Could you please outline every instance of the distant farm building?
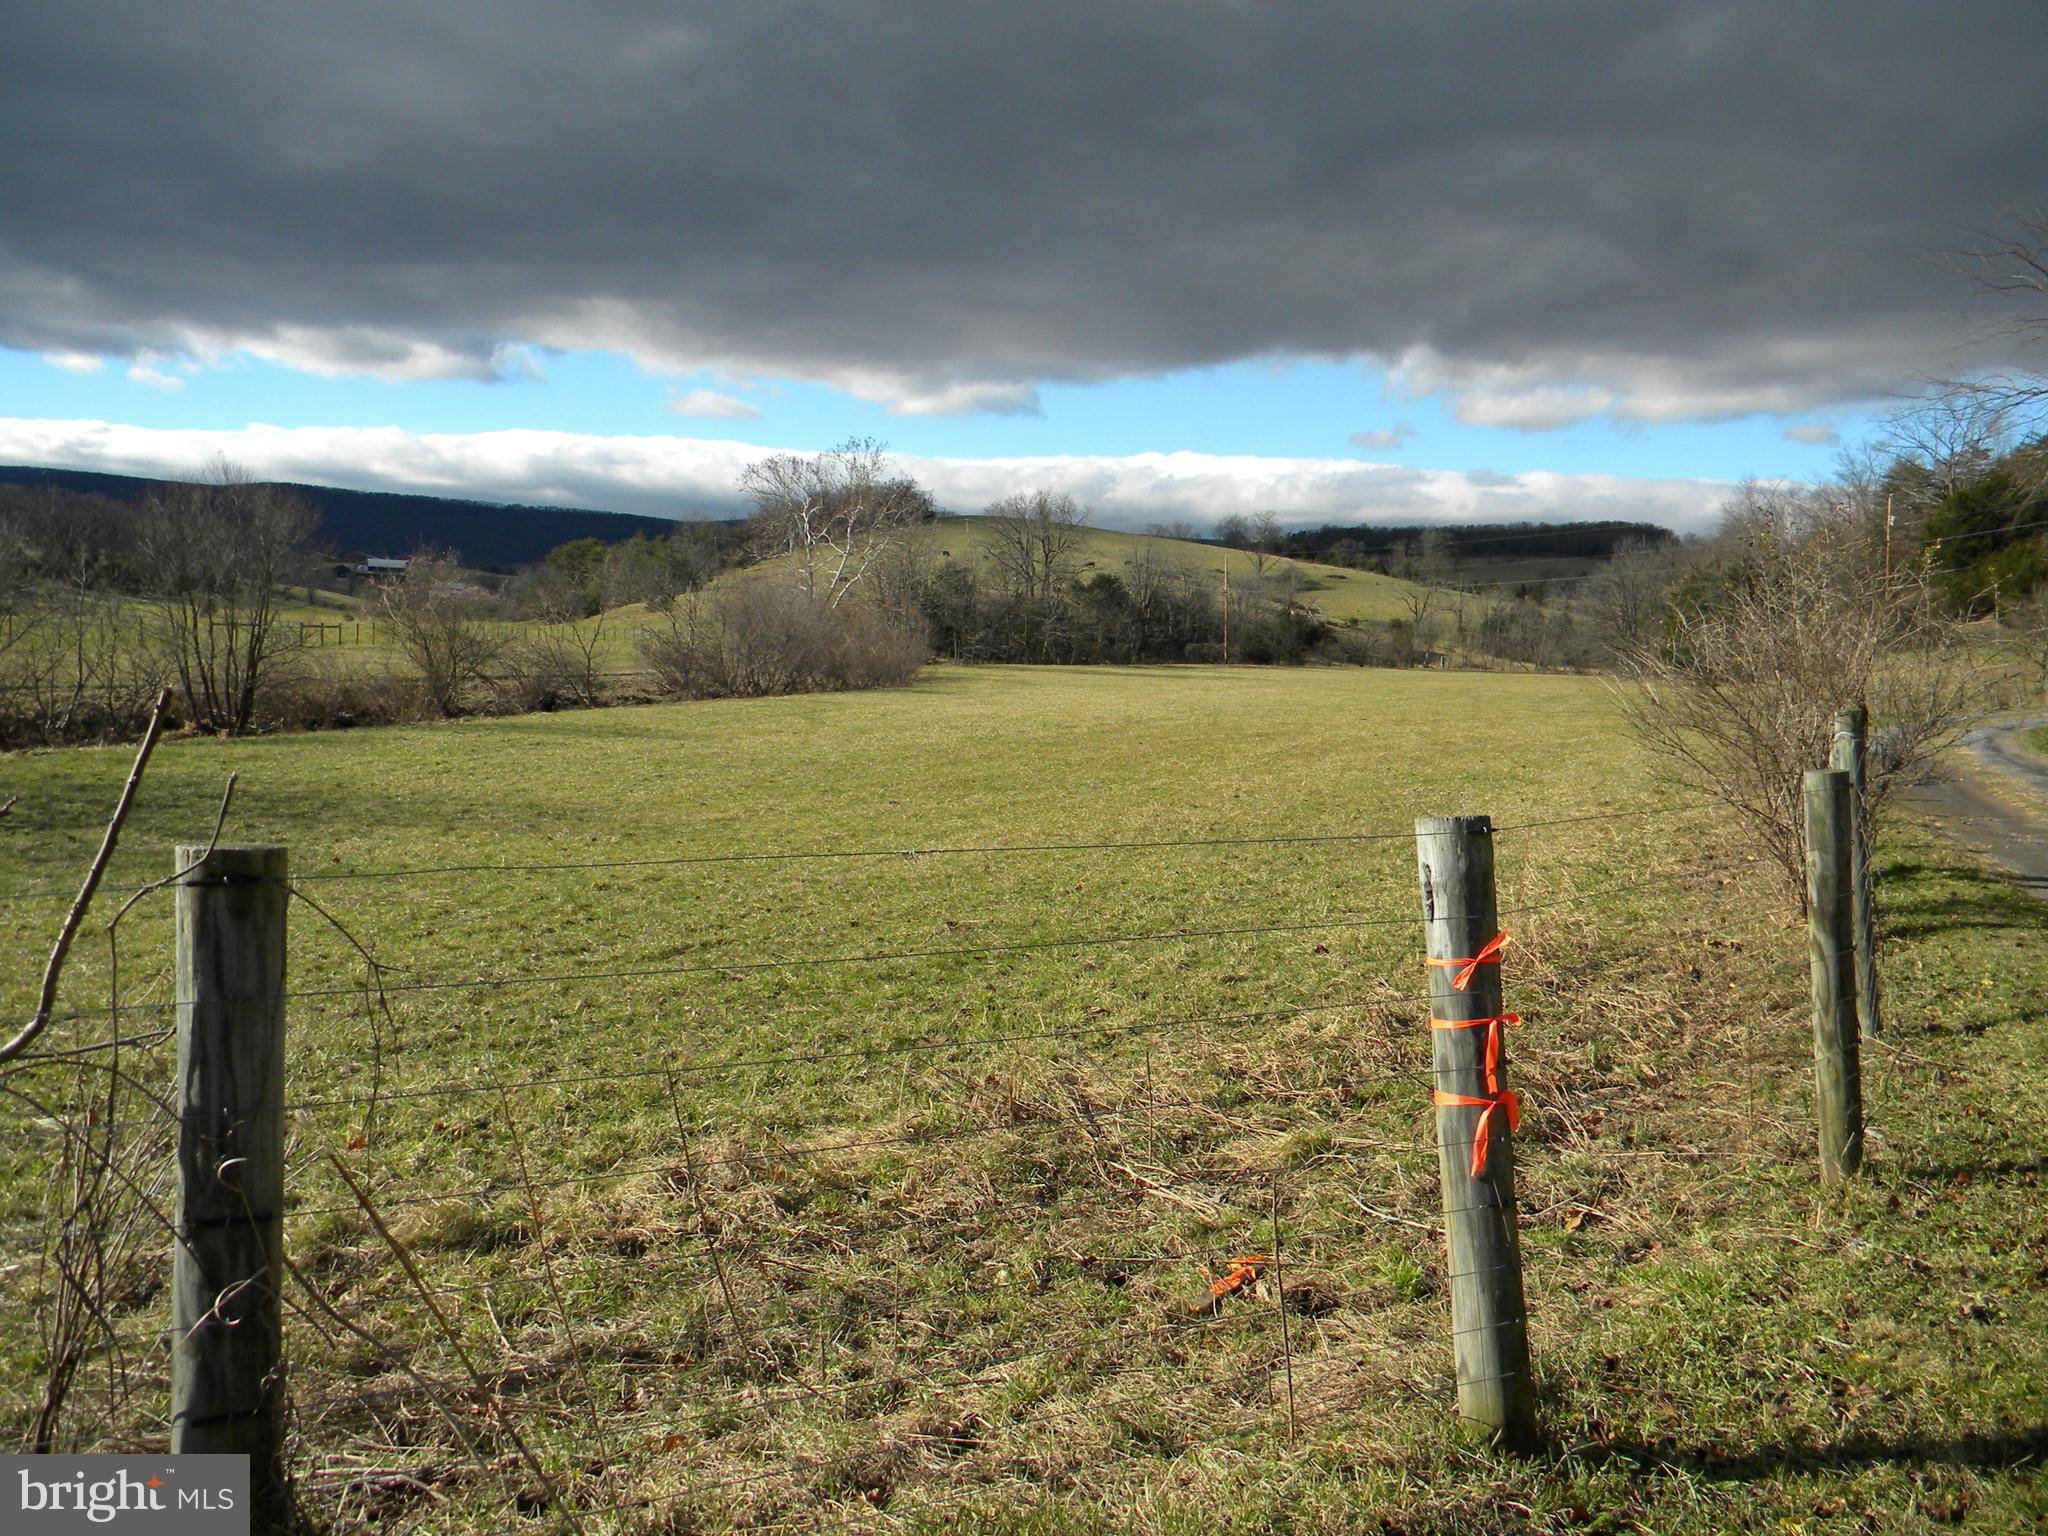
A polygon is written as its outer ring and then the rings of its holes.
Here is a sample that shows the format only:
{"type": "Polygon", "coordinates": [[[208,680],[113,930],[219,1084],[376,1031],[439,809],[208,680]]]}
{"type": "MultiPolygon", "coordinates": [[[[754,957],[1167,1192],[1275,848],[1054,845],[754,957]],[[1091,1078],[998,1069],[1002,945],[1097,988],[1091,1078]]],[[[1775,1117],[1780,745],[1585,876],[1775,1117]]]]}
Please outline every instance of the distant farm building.
{"type": "Polygon", "coordinates": [[[344,556],[334,569],[334,574],[339,577],[362,577],[373,578],[396,577],[404,575],[409,565],[408,559],[364,556],[344,556]]]}

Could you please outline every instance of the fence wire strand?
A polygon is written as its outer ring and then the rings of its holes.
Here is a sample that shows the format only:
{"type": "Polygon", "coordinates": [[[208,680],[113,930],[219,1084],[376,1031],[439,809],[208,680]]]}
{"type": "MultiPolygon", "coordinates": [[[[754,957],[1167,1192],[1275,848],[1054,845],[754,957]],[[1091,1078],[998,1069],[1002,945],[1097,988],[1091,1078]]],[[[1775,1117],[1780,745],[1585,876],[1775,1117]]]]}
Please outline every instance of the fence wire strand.
{"type": "MultiPolygon", "coordinates": [[[[381,1445],[462,1446],[457,1460],[485,1477],[503,1473],[507,1500],[519,1499],[520,1468],[500,1453],[517,1444],[528,1470],[549,1488],[543,1506],[572,1524],[593,1516],[679,1509],[777,1479],[810,1483],[878,1456],[905,1458],[904,1487],[944,1491],[985,1452],[977,1448],[938,1470],[919,1452],[943,1442],[938,1431],[894,1428],[847,1452],[815,1457],[790,1450],[791,1424],[806,1405],[858,1405],[871,1395],[879,1406],[854,1410],[862,1434],[903,1404],[946,1401],[977,1389],[1010,1385],[1039,1362],[1068,1362],[1063,1374],[1086,1385],[1083,1401],[1009,1403],[1001,1420],[1024,1436],[1140,1406],[1189,1419],[1191,1443],[1229,1444],[1239,1435],[1281,1426],[1289,1437],[1352,1406],[1326,1402],[1328,1374],[1368,1364],[1380,1343],[1338,1345],[1320,1319],[1341,1310],[1443,1307],[1451,1288],[1504,1267],[1456,1272],[1437,1263],[1426,1270],[1430,1287],[1408,1296],[1358,1284],[1362,1232],[1392,1231],[1390,1251],[1405,1254],[1439,1238],[1447,1218],[1490,1206],[1441,1207],[1438,1159],[1465,1155],[1471,1143],[1430,1110],[1427,1089],[1444,1068],[1376,1063],[1382,1051],[1415,1051],[1425,1038],[1388,1027],[1352,1037],[1302,1093],[1282,1075],[1259,1081],[1252,1051],[1266,1030],[1321,1015],[1419,1009],[1432,1000],[1406,972],[1353,983],[1350,995],[1283,1004],[986,1029],[956,1036],[932,1031],[808,1050],[746,1051],[710,1060],[674,1060],[680,1046],[621,1065],[393,1084],[384,1054],[391,998],[410,993],[458,993],[675,977],[789,973],[817,969],[951,961],[1120,947],[1372,930],[1415,931],[1422,918],[1371,911],[1314,920],[1089,933],[985,943],[715,959],[688,954],[672,963],[456,976],[409,973],[385,962],[348,927],[346,909],[331,910],[300,887],[307,884],[719,865],[1111,853],[1411,842],[1413,831],[1397,831],[884,848],[812,849],[512,864],[463,864],[311,871],[292,878],[292,892],[346,939],[367,978],[349,985],[317,984],[283,994],[288,1005],[349,998],[367,1009],[371,1057],[366,1088],[347,1080],[288,1101],[284,1112],[294,1117],[292,1174],[302,1176],[314,1152],[348,1157],[349,1202],[300,1198],[283,1213],[333,1268],[293,1273],[311,1300],[291,1299],[295,1327],[326,1338],[339,1326],[407,1380],[305,1396],[296,1407],[302,1423],[345,1426],[357,1415],[371,1427],[345,1430],[359,1455],[381,1445]],[[762,1170],[801,1169],[822,1188],[843,1173],[829,1165],[846,1158],[858,1184],[873,1170],[936,1169],[963,1161],[947,1152],[1007,1136],[1020,1136],[1051,1169],[1064,1146],[1074,1149],[1075,1183],[1136,1230],[1106,1233],[1101,1250],[1055,1241],[1050,1250],[977,1255],[944,1283],[945,1315],[876,1314],[875,1344],[846,1365],[869,1374],[835,1379],[822,1362],[816,1386],[806,1381],[805,1331],[869,1285],[911,1286],[923,1267],[919,1249],[880,1269],[867,1236],[918,1220],[908,1205],[880,1204],[863,1226],[838,1230],[828,1218],[798,1217],[802,1195],[786,1217],[712,1193],[716,1222],[706,1222],[705,1175],[738,1174],[726,1190],[753,1190],[762,1170]],[[684,1114],[677,1084],[748,1072],[786,1081],[798,1067],[899,1063],[907,1083],[912,1062],[984,1053],[1009,1067],[1020,1047],[1069,1043],[1146,1044],[1143,1076],[1132,1062],[1119,1092],[1100,1078],[1063,1087],[1059,1076],[1011,1077],[982,1097],[980,1068],[947,1063],[922,1070],[919,1099],[906,1108],[899,1090],[896,1125],[876,1128],[818,1137],[816,1118],[797,1122],[811,1139],[785,1142],[755,1116],[730,1123],[717,1113],[684,1114]],[[698,1379],[682,1397],[656,1394],[651,1423],[605,1416],[621,1382],[660,1383],[676,1373],[676,1363],[611,1353],[593,1328],[593,1310],[624,1284],[679,1285],[715,1339],[741,1326],[730,1289],[724,1295],[726,1323],[717,1320],[727,1260],[747,1293],[772,1302],[759,1319],[765,1380],[715,1393],[698,1379]],[[380,1214],[444,1205],[507,1209],[515,1201],[523,1213],[517,1241],[534,1246],[501,1275],[470,1281],[430,1277],[404,1264],[434,1311],[443,1333],[416,1345],[402,1342],[411,1292],[349,1282],[350,1267],[369,1245],[359,1242],[360,1224],[329,1219],[367,1217],[396,1252],[401,1242],[380,1214]],[[632,1146],[606,1147],[612,1166],[558,1171],[539,1169],[528,1159],[539,1133],[516,1123],[513,1096],[567,1090],[626,1091],[637,1086],[666,1091],[676,1118],[674,1144],[644,1158],[632,1146]],[[383,1160],[367,1118],[358,1141],[318,1131],[319,1116],[333,1112],[397,1113],[405,1106],[477,1099],[498,1101],[492,1132],[472,1143],[482,1154],[446,1152],[441,1180],[383,1160]],[[622,1209],[639,1195],[582,1202],[544,1196],[653,1179],[660,1214],[647,1218],[652,1238],[631,1252],[608,1250],[605,1230],[577,1226],[583,1211],[622,1209]],[[1080,1320],[1059,1322],[1018,1348],[1006,1298],[1017,1295],[1079,1298],[1080,1320]],[[681,1490],[620,1499],[606,1486],[614,1471],[644,1478],[653,1463],[639,1448],[658,1439],[664,1447],[663,1468],[689,1480],[681,1490]],[[735,1471],[706,1427],[741,1419],[761,1446],[739,1454],[776,1457],[774,1465],[735,1471]],[[1389,1215],[1353,1197],[1356,1215],[1330,1196],[1371,1166],[1387,1170],[1389,1215]],[[1373,1125],[1390,1126],[1377,1090],[1413,1089],[1414,1135],[1370,1135],[1373,1125]],[[442,1415],[452,1442],[438,1428],[424,1441],[393,1440],[384,1426],[417,1425],[428,1411],[442,1415]],[[1129,1296],[1181,1308],[1156,1325],[1132,1321],[1129,1296]],[[449,1375],[450,1349],[468,1365],[470,1350],[490,1353],[482,1369],[449,1375]],[[1289,1100],[1328,1093],[1333,1110],[1297,1113],[1289,1100]],[[1258,1264],[1242,1298],[1227,1277],[1252,1259],[1258,1264]],[[1160,1039],[1171,1086],[1159,1095],[1153,1052],[1160,1039]],[[1193,1213],[1204,1213],[1193,1243],[1170,1234],[1193,1213]],[[1254,1074],[1250,1086],[1218,1087],[1219,1072],[1254,1074]],[[1100,1384],[1144,1377],[1142,1390],[1103,1392],[1100,1384]],[[511,1324],[506,1293],[519,1297],[523,1333],[511,1324]],[[1286,1279],[1279,1277],[1284,1187],[1286,1279]],[[1262,1388],[1272,1402],[1240,1401],[1238,1393],[1262,1388]],[[1298,1131],[1314,1132],[1299,1154],[1289,1150],[1298,1131]],[[892,1162],[895,1152],[941,1154],[892,1162]],[[679,1463],[666,1458],[671,1442],[686,1453],[679,1463]],[[1202,1247],[1204,1231],[1214,1226],[1216,1242],[1202,1247]],[[514,1138],[509,1152],[497,1143],[501,1132],[514,1138]],[[1096,1316],[1114,1303],[1117,1317],[1096,1316]]],[[[157,1118],[101,1118],[100,1135],[159,1135],[177,1127],[177,1113],[155,1096],[139,1074],[158,1070],[172,1027],[124,1029],[125,1015],[174,1014],[176,1001],[119,1001],[117,993],[107,1008],[53,1016],[52,1022],[106,1021],[112,1037],[42,1050],[20,1064],[43,1071],[73,1073],[77,1081],[148,1094],[157,1118]]],[[[1547,1142],[1534,1130],[1509,1138],[1528,1184],[1518,1221],[1525,1229],[1556,1219],[1576,1195],[1569,1168],[1613,1160],[1705,1156],[1691,1148],[1600,1145],[1575,1120],[1566,1140],[1547,1142]],[[1528,1201],[1554,1175],[1557,1193],[1546,1207],[1528,1201]]],[[[1503,922],[1538,913],[1576,911],[1602,933],[1615,900],[1648,889],[1683,890],[1696,881],[1726,880],[1729,873],[1713,858],[1698,858],[1650,874],[1569,889],[1499,908],[1503,922]]],[[[158,1369],[176,1341],[171,1329],[133,1330],[132,1321],[111,1317],[96,1345],[118,1357],[130,1395],[159,1391],[158,1369]]],[[[392,1469],[328,1464],[309,1473],[322,1498],[370,1497],[380,1476],[411,1477],[419,1465],[391,1455],[392,1469]]],[[[168,1210],[148,1206],[152,1220],[66,1228],[70,1240],[178,1243],[176,1219],[168,1210]]],[[[1539,819],[1495,827],[1498,836],[1590,823],[1688,815],[1714,806],[1702,803],[1539,819]]],[[[947,1204],[922,1218],[934,1248],[971,1230],[957,1208],[947,1204]]],[[[71,1110],[1,1085],[45,1122],[25,1129],[64,1134],[71,1110]]],[[[1524,983],[1536,996],[1520,1005],[1533,1018],[1546,1006],[1557,972],[1524,983]]],[[[884,1021],[857,1017],[823,1021],[853,1039],[884,1021]]],[[[0,1231],[0,1241],[43,1236],[48,1227],[27,1224],[0,1231]]],[[[119,1394],[107,1401],[95,1432],[113,1429],[120,1410],[119,1394]]],[[[1601,956],[1608,971],[1623,971],[1646,951],[1601,956]]],[[[1035,1068],[1060,1063],[1067,1053],[1052,1050],[1030,1058],[1035,1068]]],[[[314,1008],[311,1019],[337,1019],[343,1010],[314,1008]]],[[[138,1397],[131,1419],[152,1424],[138,1397]]]]}

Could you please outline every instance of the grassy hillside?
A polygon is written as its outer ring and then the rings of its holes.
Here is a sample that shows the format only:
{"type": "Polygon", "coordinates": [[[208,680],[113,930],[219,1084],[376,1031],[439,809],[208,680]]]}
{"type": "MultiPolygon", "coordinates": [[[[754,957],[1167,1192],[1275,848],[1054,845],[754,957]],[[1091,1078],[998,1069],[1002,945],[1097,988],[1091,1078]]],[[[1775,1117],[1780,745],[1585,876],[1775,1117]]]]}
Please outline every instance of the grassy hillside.
{"type": "MultiPolygon", "coordinates": [[[[299,1302],[288,1324],[296,1454],[305,1498],[336,1530],[541,1530],[567,1508],[591,1531],[1882,1531],[2031,1528],[2048,1510],[2048,1285],[2038,1188],[2048,1130],[2022,1110],[2048,1030],[2040,909],[1914,836],[1885,849],[1891,1034],[1865,1057],[1874,1147],[1867,1179],[1839,1199],[1813,1186],[1804,941],[1795,915],[1709,810],[1669,803],[1594,679],[1348,670],[943,668],[906,690],[163,746],[113,870],[117,888],[169,870],[171,842],[204,837],[230,770],[242,775],[227,836],[287,842],[303,895],[291,917],[289,1252],[353,1334],[299,1302]],[[1547,1448],[1513,1459],[1455,1434],[1410,818],[1445,809],[1494,813],[1506,952],[1530,1322],[1547,1448]],[[486,1380],[481,1392],[325,1160],[331,1151],[361,1178],[486,1380]],[[313,901],[388,966],[389,1014],[365,1006],[362,958],[313,901]],[[1283,1270],[1211,1300],[1233,1256],[1279,1251],[1283,1270]],[[910,849],[921,855],[754,859],[765,853],[910,849]],[[1500,729],[1452,749],[1447,721],[1499,721],[1500,729]],[[546,1487],[521,1469],[506,1422],[545,1464],[546,1487]]],[[[124,752],[87,749],[0,759],[0,898],[23,940],[0,953],[0,995],[21,1018],[42,948],[127,765],[124,752]]],[[[0,1398],[12,1433],[36,1389],[51,1124],[11,1098],[0,1143],[0,1398]]],[[[79,1412],[105,1442],[161,1443],[162,1240],[114,1303],[127,1387],[88,1363],[79,1412]]],[[[122,999],[143,1007],[166,997],[167,903],[153,896],[121,925],[122,999]]],[[[104,1035],[108,948],[79,948],[53,1046],[104,1035]]],[[[160,1092],[172,1061],[139,1012],[122,1068],[160,1092]]],[[[55,1062],[32,1085],[49,1102],[103,1085],[55,1062]]],[[[115,1116],[157,1134],[134,1093],[115,1116]]]]}
{"type": "MultiPolygon", "coordinates": [[[[1401,596],[1411,585],[1384,575],[1280,557],[1268,557],[1269,570],[1293,572],[1303,596],[1332,621],[1386,621],[1409,616],[1401,596]]],[[[1255,557],[1245,552],[1194,542],[1095,528],[1083,530],[1078,557],[1098,571],[1120,572],[1144,557],[1179,563],[1220,577],[1227,568],[1235,578],[1251,574],[1255,557]]],[[[943,555],[985,563],[991,535],[983,518],[969,517],[945,520],[924,535],[943,555]]]]}

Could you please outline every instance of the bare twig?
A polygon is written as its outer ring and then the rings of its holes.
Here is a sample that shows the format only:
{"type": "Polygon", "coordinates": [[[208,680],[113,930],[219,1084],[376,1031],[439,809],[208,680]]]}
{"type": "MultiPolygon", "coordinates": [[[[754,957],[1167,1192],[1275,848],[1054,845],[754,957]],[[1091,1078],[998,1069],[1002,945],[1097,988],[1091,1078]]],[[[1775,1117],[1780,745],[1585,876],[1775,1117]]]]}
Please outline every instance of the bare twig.
{"type": "Polygon", "coordinates": [[[738,1343],[749,1353],[753,1353],[753,1343],[744,1327],[724,1264],[721,1235],[713,1231],[708,1220],[691,1149],[689,1136],[683,1120],[674,1071],[668,1071],[666,1078],[671,1106],[684,1159],[685,1173],[696,1219],[698,1234],[704,1240],[727,1311],[729,1322],[738,1343]]]}
{"type": "Polygon", "coordinates": [[[168,875],[140,886],[131,893],[105,927],[110,934],[133,906],[144,897],[177,882],[201,867],[217,848],[239,775],[232,771],[227,778],[214,825],[208,841],[199,857],[168,875]]]}
{"type": "Polygon", "coordinates": [[[169,699],[168,689],[159,693],[135,759],[97,853],[66,916],[46,962],[35,1012],[27,1023],[0,1048],[0,1065],[17,1058],[40,1034],[48,1022],[67,954],[113,853],[143,773],[160,734],[163,714],[169,699]]]}
{"type": "Polygon", "coordinates": [[[359,1133],[362,1144],[368,1145],[380,1103],[383,1051],[383,1034],[378,1021],[396,1030],[382,978],[387,969],[347,925],[294,883],[289,888],[290,895],[308,906],[334,929],[359,955],[368,969],[370,983],[364,987],[364,1009],[371,1036],[370,1076],[369,1091],[362,1101],[364,1110],[359,1133]]]}
{"type": "Polygon", "coordinates": [[[368,1345],[411,1379],[447,1422],[467,1451],[481,1466],[486,1460],[482,1447],[476,1443],[466,1427],[431,1382],[397,1351],[376,1336],[347,1317],[314,1285],[288,1256],[283,1256],[283,1263],[286,1270],[304,1291],[320,1312],[338,1326],[368,1345]]]}
{"type": "Polygon", "coordinates": [[[1281,1326],[1290,1447],[1295,1443],[1298,1430],[1291,1342],[1291,1329],[1287,1313],[1282,1262],[1282,1251],[1279,1194],[1279,1182],[1276,1177],[1269,1185],[1275,1303],[1281,1326]]]}

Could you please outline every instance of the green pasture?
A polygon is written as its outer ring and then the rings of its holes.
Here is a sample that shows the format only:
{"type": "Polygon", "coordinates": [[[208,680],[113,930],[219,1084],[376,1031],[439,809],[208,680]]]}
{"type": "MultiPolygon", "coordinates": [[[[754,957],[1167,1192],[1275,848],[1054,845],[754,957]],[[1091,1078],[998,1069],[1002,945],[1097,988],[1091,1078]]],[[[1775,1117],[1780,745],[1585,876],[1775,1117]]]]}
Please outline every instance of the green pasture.
{"type": "MultiPolygon", "coordinates": [[[[211,829],[230,772],[229,840],[284,842],[291,855],[289,1253],[345,1329],[295,1284],[288,1331],[296,1472],[312,1516],[334,1530],[1342,1532],[2024,1530],[2048,1516],[2048,1228],[2038,1189],[2048,1135],[2028,1105],[2048,1026],[2041,908],[1911,826],[1882,845],[1891,1031],[1865,1057],[1872,1151],[1866,1178],[1839,1196],[1814,1183],[1804,940],[1794,907],[1720,816],[1660,783],[1595,679],[1346,669],[937,667],[904,690],[605,710],[160,747],[65,982],[48,1050],[107,1036],[113,907],[211,829]],[[1530,1322],[1546,1447],[1517,1458],[1455,1432],[1411,821],[1420,812],[1494,815],[1506,958],[1530,1322]],[[355,1174],[486,1379],[481,1391],[328,1159],[355,1174]],[[1279,1252],[1282,1268],[1211,1303],[1209,1285],[1237,1256],[1279,1252]],[[357,943],[383,967],[380,1008],[357,943]]],[[[23,1017],[50,937],[129,764],[120,748],[2,757],[0,999],[23,1017]]],[[[39,1392],[55,1125],[107,1083],[50,1061],[0,1111],[0,1401],[18,1434],[39,1392]]],[[[93,1357],[73,1419],[105,1444],[161,1444],[165,1249],[111,1303],[125,1375],[93,1357]]],[[[117,930],[124,1117],[160,1136],[144,1095],[167,1086],[168,902],[153,894],[117,930]]]]}
{"type": "MultiPolygon", "coordinates": [[[[1382,574],[1281,557],[1264,557],[1271,580],[1290,572],[1302,596],[1333,622],[1389,621],[1411,617],[1402,594],[1413,590],[1412,584],[1382,574]]],[[[1149,559],[1215,575],[1220,580],[1226,568],[1235,582],[1251,578],[1257,562],[1251,553],[1211,545],[1097,528],[1083,529],[1076,551],[1077,562],[1098,573],[1122,574],[1141,560],[1149,559]]],[[[918,534],[943,558],[974,561],[987,569],[992,535],[984,518],[949,519],[918,534]]]]}

